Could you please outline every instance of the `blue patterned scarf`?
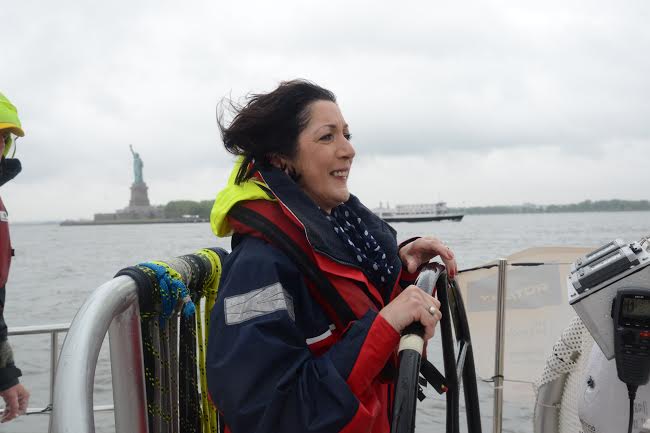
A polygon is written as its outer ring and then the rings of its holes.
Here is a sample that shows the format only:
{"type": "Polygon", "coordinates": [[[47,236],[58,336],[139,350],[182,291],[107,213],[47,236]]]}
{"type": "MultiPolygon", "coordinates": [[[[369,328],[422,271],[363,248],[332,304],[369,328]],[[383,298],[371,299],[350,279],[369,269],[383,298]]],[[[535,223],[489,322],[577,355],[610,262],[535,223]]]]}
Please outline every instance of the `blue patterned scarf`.
{"type": "Polygon", "coordinates": [[[389,265],[385,252],[369,232],[364,222],[346,204],[342,204],[332,209],[331,214],[326,216],[328,220],[332,223],[334,230],[356,259],[359,266],[371,282],[377,287],[384,287],[386,282],[390,281],[390,277],[393,271],[393,266],[389,265]]]}

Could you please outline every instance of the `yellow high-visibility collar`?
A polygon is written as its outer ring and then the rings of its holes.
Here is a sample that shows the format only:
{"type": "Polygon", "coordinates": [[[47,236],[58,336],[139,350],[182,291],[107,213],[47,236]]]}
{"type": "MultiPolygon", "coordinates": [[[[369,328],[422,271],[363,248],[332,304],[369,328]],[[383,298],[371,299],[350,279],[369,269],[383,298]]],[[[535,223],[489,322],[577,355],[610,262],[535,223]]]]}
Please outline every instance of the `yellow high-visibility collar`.
{"type": "Polygon", "coordinates": [[[244,158],[239,156],[232,170],[226,187],[218,193],[211,211],[210,220],[213,233],[219,237],[226,237],[232,235],[232,229],[227,219],[227,215],[232,207],[242,201],[266,199],[264,200],[276,200],[270,197],[266,190],[266,183],[252,178],[239,184],[235,184],[235,180],[244,158]]]}

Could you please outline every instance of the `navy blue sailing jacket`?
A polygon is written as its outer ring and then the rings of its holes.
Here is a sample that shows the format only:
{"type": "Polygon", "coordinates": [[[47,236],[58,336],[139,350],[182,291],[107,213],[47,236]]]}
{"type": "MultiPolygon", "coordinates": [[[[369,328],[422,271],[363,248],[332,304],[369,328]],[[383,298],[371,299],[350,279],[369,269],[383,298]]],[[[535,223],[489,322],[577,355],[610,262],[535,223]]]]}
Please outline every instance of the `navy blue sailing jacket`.
{"type": "Polygon", "coordinates": [[[352,432],[389,433],[393,386],[390,366],[394,365],[399,335],[377,312],[415,278],[401,268],[394,231],[352,197],[347,204],[366,218],[369,229],[386,250],[396,268],[401,270],[385,288],[374,287],[353,260],[346,259],[346,250],[321,212],[283,173],[273,172],[261,175],[278,201],[257,200],[248,204],[276,223],[298,243],[345,299],[354,312],[356,319],[343,324],[319,295],[317,287],[303,276],[299,267],[261,233],[231,221],[235,231],[233,251],[225,260],[217,301],[212,311],[207,358],[207,371],[210,396],[225,420],[226,431],[234,433],[309,432],[319,433],[352,432]]]}

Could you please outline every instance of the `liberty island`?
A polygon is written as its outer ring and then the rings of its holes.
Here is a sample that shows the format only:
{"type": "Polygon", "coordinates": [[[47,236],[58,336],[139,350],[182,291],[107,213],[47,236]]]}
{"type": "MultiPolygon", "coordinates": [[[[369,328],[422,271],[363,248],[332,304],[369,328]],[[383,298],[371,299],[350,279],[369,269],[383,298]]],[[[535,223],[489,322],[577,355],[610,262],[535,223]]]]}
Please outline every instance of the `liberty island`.
{"type": "Polygon", "coordinates": [[[148,196],[148,187],[144,180],[143,173],[144,162],[139,153],[134,150],[132,145],[128,145],[133,159],[133,182],[130,188],[131,192],[129,204],[125,208],[117,210],[113,213],[95,213],[93,220],[66,220],[60,224],[64,226],[83,225],[133,224],[177,223],[198,222],[206,222],[207,218],[202,218],[197,215],[186,215],[179,217],[175,216],[171,217],[165,214],[165,205],[151,205],[148,196]]]}

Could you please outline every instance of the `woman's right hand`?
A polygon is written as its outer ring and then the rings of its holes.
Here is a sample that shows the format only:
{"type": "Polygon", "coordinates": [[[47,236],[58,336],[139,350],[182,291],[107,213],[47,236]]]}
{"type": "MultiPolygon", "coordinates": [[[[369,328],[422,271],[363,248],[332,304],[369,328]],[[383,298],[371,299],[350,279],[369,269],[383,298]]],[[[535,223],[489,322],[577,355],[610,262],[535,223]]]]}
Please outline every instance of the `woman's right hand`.
{"type": "Polygon", "coordinates": [[[432,296],[426,293],[415,285],[410,285],[403,291],[392,301],[378,312],[396,331],[400,333],[409,325],[414,322],[419,322],[424,326],[425,330],[424,340],[426,341],[435,335],[435,327],[442,316],[440,309],[440,302],[432,296]],[[431,315],[430,310],[431,305],[435,308],[435,313],[431,315]]]}

